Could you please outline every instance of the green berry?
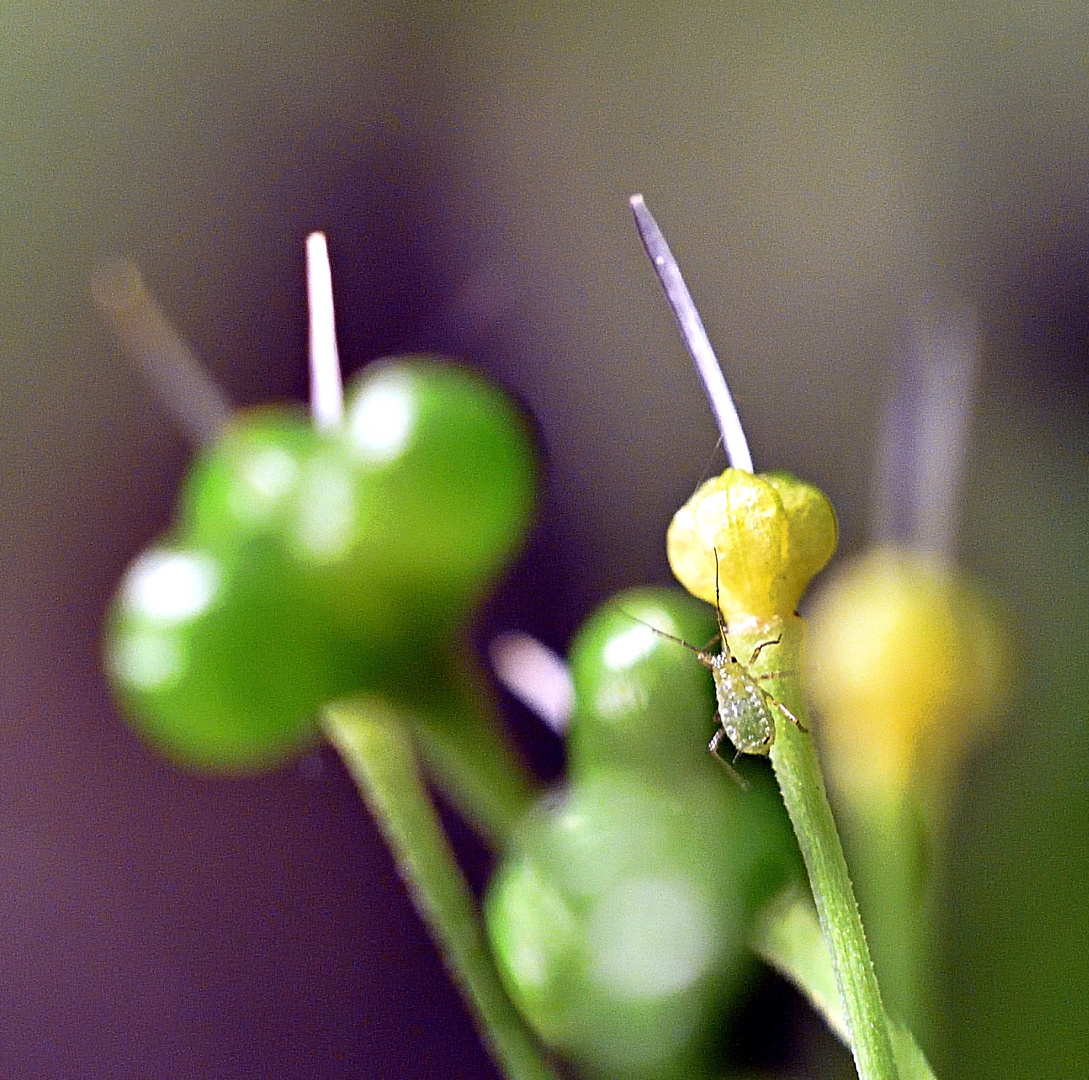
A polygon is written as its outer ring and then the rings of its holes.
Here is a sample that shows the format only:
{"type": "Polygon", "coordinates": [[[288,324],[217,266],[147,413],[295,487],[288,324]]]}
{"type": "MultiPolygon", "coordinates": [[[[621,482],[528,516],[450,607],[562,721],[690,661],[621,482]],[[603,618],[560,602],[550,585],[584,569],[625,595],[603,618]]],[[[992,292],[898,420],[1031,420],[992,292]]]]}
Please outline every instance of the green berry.
{"type": "Polygon", "coordinates": [[[568,763],[573,776],[595,768],[633,767],[648,776],[676,777],[679,773],[706,767],[708,743],[715,729],[715,697],[711,675],[691,651],[665,634],[701,649],[718,632],[712,609],[676,588],[641,588],[620,593],[596,611],[581,627],[568,656],[575,688],[575,708],[568,736],[568,763]]]}
{"type": "Polygon", "coordinates": [[[298,487],[308,459],[321,445],[321,438],[303,411],[275,406],[235,412],[224,435],[195,458],[179,496],[178,525],[189,540],[219,551],[232,551],[258,536],[274,537],[284,532],[298,498],[298,487]]]}
{"type": "Polygon", "coordinates": [[[742,985],[747,962],[746,941],[756,909],[784,884],[796,859],[791,835],[773,787],[759,782],[747,792],[712,770],[666,785],[629,773],[594,773],[530,815],[490,887],[485,906],[487,929],[502,976],[516,1004],[545,1043],[595,1075],[627,1078],[711,1075],[724,1016],[742,985]]]}
{"type": "Polygon", "coordinates": [[[107,670],[131,720],[144,736],[181,764],[223,771],[247,771],[276,766],[316,739],[315,717],[323,704],[355,688],[366,676],[365,661],[353,646],[327,632],[306,596],[282,575],[278,557],[271,546],[254,544],[228,557],[198,546],[169,544],[149,549],[134,561],[124,578],[109,618],[105,645],[107,670]]]}
{"type": "Polygon", "coordinates": [[[536,472],[529,431],[517,410],[500,390],[471,370],[435,358],[407,357],[373,363],[350,390],[342,428],[320,435],[300,416],[285,410],[255,410],[238,417],[224,438],[197,460],[182,496],[180,522],[187,535],[218,550],[232,550],[258,537],[272,537],[283,555],[281,574],[297,574],[334,625],[376,652],[440,637],[459,624],[522,543],[531,516],[536,472]]]}
{"type": "Polygon", "coordinates": [[[222,438],[199,455],[181,494],[175,541],[147,553],[134,563],[114,604],[107,635],[107,668],[127,711],[146,736],[180,761],[214,769],[243,770],[276,765],[313,739],[315,714],[333,698],[365,688],[397,693],[419,684],[419,652],[447,639],[521,541],[530,518],[535,472],[530,440],[519,413],[500,391],[471,371],[433,359],[411,358],[372,365],[351,394],[343,428],[319,434],[300,411],[264,408],[237,414],[222,438]]]}
{"type": "Polygon", "coordinates": [[[532,514],[536,472],[531,439],[522,417],[504,393],[473,371],[436,358],[404,357],[372,364],[349,391],[343,428],[332,435],[326,451],[312,458],[303,478],[290,542],[297,557],[308,566],[315,589],[339,626],[368,637],[415,639],[431,625],[437,629],[458,624],[521,545],[532,514]]]}

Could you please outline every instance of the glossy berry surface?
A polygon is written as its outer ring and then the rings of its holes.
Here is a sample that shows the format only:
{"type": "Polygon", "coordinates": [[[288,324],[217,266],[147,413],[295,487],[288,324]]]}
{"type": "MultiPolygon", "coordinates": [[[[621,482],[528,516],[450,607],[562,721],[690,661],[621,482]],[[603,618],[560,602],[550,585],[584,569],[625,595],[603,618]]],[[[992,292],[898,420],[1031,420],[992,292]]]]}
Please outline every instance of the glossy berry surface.
{"type": "Polygon", "coordinates": [[[638,1077],[713,1076],[720,1021],[742,984],[747,961],[746,940],[755,911],[794,874],[797,856],[789,826],[773,786],[757,777],[751,791],[743,791],[707,762],[708,770],[667,785],[632,773],[600,771],[579,781],[531,814],[489,889],[485,910],[488,933],[503,977],[515,1002],[545,1043],[594,1075],[638,1077]]]}
{"type": "Polygon", "coordinates": [[[349,389],[344,424],[322,453],[313,457],[304,476],[290,542],[335,622],[351,633],[408,639],[463,621],[466,608],[480,598],[523,541],[531,517],[536,483],[536,468],[531,438],[520,413],[500,390],[468,368],[426,357],[409,357],[373,363],[349,389]]]}
{"type": "Polygon", "coordinates": [[[310,457],[317,452],[323,441],[303,410],[284,407],[265,407],[236,412],[222,437],[195,457],[179,494],[178,525],[188,539],[217,551],[234,551],[258,537],[280,538],[289,527],[297,504],[300,483],[310,457]]]}
{"type": "Polygon", "coordinates": [[[714,638],[718,630],[711,607],[675,588],[641,588],[619,593],[596,611],[581,627],[570,649],[569,660],[575,688],[575,709],[568,734],[568,757],[571,773],[577,775],[594,768],[631,767],[648,776],[675,777],[680,773],[705,767],[708,743],[715,729],[715,697],[712,676],[692,651],[664,634],[686,641],[698,649],[714,638]]]}
{"type": "Polygon", "coordinates": [[[179,763],[226,771],[246,771],[274,766],[314,741],[314,718],[323,703],[353,689],[365,676],[365,665],[354,646],[327,633],[305,595],[282,576],[274,550],[254,545],[227,557],[201,547],[172,544],[149,549],[134,561],[123,580],[107,623],[106,668],[129,716],[141,734],[179,763]]]}

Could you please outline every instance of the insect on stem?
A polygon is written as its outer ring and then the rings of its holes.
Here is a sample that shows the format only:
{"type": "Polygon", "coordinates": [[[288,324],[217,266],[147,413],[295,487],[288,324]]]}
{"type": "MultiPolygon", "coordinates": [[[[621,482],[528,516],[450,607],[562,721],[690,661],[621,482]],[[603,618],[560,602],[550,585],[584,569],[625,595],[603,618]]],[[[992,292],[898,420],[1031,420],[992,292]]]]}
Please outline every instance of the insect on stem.
{"type": "Polygon", "coordinates": [[[648,209],[641,194],[633,194],[629,200],[637,229],[676,319],[708,398],[726,450],[731,467],[752,473],[753,469],[752,459],[739,416],[720,366],[697,309],[676,261],[658,224],[648,209]]]}
{"type": "Polygon", "coordinates": [[[782,644],[782,635],[757,643],[747,664],[741,662],[733,653],[724,624],[719,620],[720,653],[712,655],[708,650],[713,642],[701,649],[688,642],[620,609],[625,616],[656,634],[691,651],[699,662],[712,673],[716,698],[716,718],[719,728],[712,737],[708,749],[728,770],[736,781],[746,790],[749,785],[733,766],[743,754],[767,757],[775,740],[776,726],[774,713],[778,712],[804,732],[809,731],[788,708],[772,694],[759,685],[761,681],[780,678],[797,673],[785,671],[752,672],[752,667],[764,649],[782,644]],[[732,764],[718,751],[724,740],[732,744],[735,751],[732,764]]]}

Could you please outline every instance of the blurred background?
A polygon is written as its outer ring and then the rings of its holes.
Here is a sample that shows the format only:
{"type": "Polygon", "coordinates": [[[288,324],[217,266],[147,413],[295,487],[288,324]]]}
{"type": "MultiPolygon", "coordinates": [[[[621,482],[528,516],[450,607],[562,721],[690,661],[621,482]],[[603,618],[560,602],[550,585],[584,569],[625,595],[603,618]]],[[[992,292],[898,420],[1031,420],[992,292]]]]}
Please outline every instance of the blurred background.
{"type": "MultiPolygon", "coordinates": [[[[590,608],[619,586],[668,580],[663,529],[699,480],[724,464],[707,407],[630,220],[626,196],[641,190],[670,238],[727,370],[759,469],[787,468],[822,486],[838,508],[844,554],[872,540],[879,423],[913,318],[948,305],[975,306],[980,365],[957,528],[958,558],[1003,598],[1014,619],[1022,688],[1001,737],[971,762],[955,798],[950,874],[941,901],[940,1021],[931,1052],[941,1077],[1089,1076],[1089,423],[1089,7],[1052,1],[888,4],[857,12],[843,5],[385,3],[181,4],[156,0],[5,0],[0,13],[0,566],[3,750],[0,791],[0,1074],[13,1077],[476,1077],[494,1075],[380,844],[334,759],[321,753],[274,777],[232,782],[175,773],[121,726],[97,666],[101,613],[126,562],[171,520],[173,493],[191,450],[96,319],[87,286],[94,265],[127,254],[236,404],[305,396],[304,235],[316,227],[329,233],[343,360],[348,371],[389,352],[434,348],[493,373],[533,411],[544,447],[548,488],[532,545],[489,610],[484,630],[525,629],[561,650],[590,608]]],[[[557,770],[558,749],[521,717],[529,751],[545,773],[557,770]]]]}

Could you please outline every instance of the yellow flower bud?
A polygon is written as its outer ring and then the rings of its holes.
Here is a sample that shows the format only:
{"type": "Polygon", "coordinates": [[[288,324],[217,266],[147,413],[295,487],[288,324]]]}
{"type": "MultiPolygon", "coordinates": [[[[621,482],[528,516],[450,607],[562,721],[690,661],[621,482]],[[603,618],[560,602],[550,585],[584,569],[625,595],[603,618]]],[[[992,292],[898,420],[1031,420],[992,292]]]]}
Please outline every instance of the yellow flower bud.
{"type": "Polygon", "coordinates": [[[1010,666],[1004,629],[986,600],[946,563],[918,553],[885,548],[875,550],[847,564],[817,598],[810,615],[808,686],[820,713],[826,764],[836,786],[847,795],[867,797],[867,792],[881,792],[884,797],[925,783],[933,794],[973,740],[985,731],[1007,688],[1010,666]]]}
{"type": "Polygon", "coordinates": [[[811,578],[827,564],[836,547],[838,529],[831,503],[818,489],[786,473],[753,474],[729,468],[722,475],[703,483],[675,516],[668,531],[666,551],[675,577],[694,595],[712,604],[716,602],[716,563],[719,575],[719,604],[726,623],[755,618],[763,620],[792,615],[811,578]]]}

